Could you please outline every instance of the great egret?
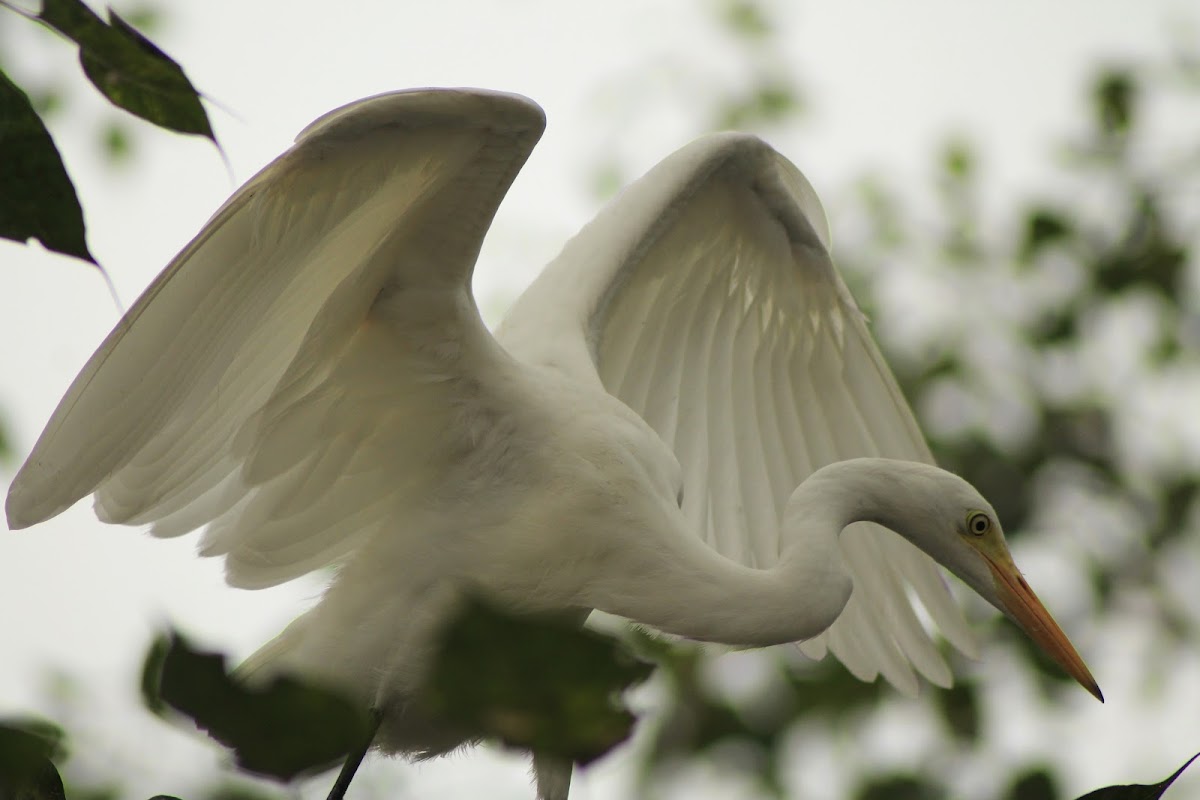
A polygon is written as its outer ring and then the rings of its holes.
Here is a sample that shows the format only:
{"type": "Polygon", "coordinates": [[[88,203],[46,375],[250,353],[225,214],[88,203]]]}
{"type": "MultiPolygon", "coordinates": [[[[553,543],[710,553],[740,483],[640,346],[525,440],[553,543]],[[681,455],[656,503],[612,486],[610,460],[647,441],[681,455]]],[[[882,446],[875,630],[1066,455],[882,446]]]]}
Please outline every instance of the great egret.
{"type": "MultiPolygon", "coordinates": [[[[332,111],[301,132],[296,145],[238,190],[135,303],[73,382],[9,491],[9,525],[20,529],[56,515],[92,492],[100,519],[175,537],[206,525],[199,552],[225,558],[230,585],[268,587],[333,563],[342,565],[319,603],[248,660],[249,675],[291,671],[337,683],[383,715],[376,746],[383,751],[432,756],[460,745],[459,735],[421,711],[420,687],[433,633],[465,590],[478,591],[515,610],[588,613],[595,608],[690,639],[752,646],[796,641],[815,658],[830,648],[857,676],[916,690],[914,669],[944,687],[952,678],[910,605],[910,588],[955,646],[971,652],[971,638],[934,565],[936,560],[1018,624],[1075,679],[1100,698],[1089,670],[1013,565],[993,507],[965,481],[936,467],[908,408],[832,261],[824,212],[811,186],[792,164],[754,136],[728,132],[701,138],[667,158],[627,190],[576,236],[520,298],[493,338],[480,319],[470,288],[473,265],[497,206],[545,127],[543,111],[524,97],[476,90],[426,90],[381,94],[332,111]]],[[[565,798],[571,766],[535,757],[540,797],[565,798]]]]}

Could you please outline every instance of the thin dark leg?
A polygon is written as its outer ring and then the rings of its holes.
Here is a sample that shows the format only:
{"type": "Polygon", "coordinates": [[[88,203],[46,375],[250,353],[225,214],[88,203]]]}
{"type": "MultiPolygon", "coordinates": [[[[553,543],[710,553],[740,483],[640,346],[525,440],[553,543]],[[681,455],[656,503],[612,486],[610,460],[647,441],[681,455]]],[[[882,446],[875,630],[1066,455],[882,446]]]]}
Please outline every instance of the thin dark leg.
{"type": "Polygon", "coordinates": [[[345,794],[350,784],[373,741],[380,725],[382,714],[379,710],[372,710],[372,724],[361,744],[349,753],[337,778],[326,800],[344,800],[345,794]]]}

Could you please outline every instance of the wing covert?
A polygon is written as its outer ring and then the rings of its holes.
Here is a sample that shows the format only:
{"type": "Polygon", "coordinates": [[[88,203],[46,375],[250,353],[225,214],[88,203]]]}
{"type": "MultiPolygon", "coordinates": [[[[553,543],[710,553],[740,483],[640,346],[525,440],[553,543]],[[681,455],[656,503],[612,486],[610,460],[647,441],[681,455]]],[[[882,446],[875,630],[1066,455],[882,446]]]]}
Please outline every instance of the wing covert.
{"type": "MultiPolygon", "coordinates": [[[[830,258],[828,225],[816,193],[793,165],[754,136],[726,133],[702,138],[667,158],[605,208],[564,250],[519,301],[500,331],[501,340],[527,358],[573,370],[581,380],[596,380],[643,417],[675,451],[684,472],[683,510],[697,535],[724,555],[748,565],[767,568],[778,560],[781,513],[790,494],[815,468],[860,455],[933,462],[910,410],[830,258]],[[522,326],[529,306],[538,307],[540,332],[522,326]],[[546,335],[546,315],[557,334],[546,335]]],[[[911,665],[936,684],[949,684],[950,672],[922,626],[910,601],[914,594],[955,646],[973,653],[974,642],[933,561],[903,538],[870,523],[857,523],[841,537],[842,550],[857,587],[846,610],[825,634],[800,646],[818,659],[828,647],[859,677],[870,680],[881,673],[903,691],[917,690],[911,665]]]]}
{"type": "Polygon", "coordinates": [[[497,206],[545,127],[542,109],[522,97],[474,90],[424,90],[386,94],[353,103],[317,120],[299,135],[296,145],[240,188],[140,297],[73,382],[10,489],[7,510],[12,527],[24,527],[53,516],[93,491],[102,520],[127,524],[153,524],[156,536],[175,536],[212,522],[201,547],[207,555],[227,554],[230,582],[255,587],[283,581],[337,558],[381,524],[406,478],[396,452],[419,453],[429,416],[445,405],[430,374],[452,375],[456,359],[487,348],[487,333],[470,298],[470,278],[480,246],[497,206]]]}

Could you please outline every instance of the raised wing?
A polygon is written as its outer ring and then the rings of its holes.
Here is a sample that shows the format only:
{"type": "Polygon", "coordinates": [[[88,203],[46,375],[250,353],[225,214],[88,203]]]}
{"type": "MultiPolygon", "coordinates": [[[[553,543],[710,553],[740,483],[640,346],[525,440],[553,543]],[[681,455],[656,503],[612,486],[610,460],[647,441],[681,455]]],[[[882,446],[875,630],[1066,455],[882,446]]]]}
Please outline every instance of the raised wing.
{"type": "Polygon", "coordinates": [[[229,582],[250,587],[279,583],[336,559],[379,526],[431,470],[426,455],[447,449],[429,440],[465,361],[490,358],[496,352],[470,295],[470,276],[484,235],[500,201],[545,127],[542,110],[523,97],[470,90],[429,90],[386,94],[354,103],[320,118],[299,135],[296,145],[243,186],[140,297],[76,378],[11,487],[6,509],[11,527],[20,528],[48,519],[94,491],[98,515],[106,521],[136,525],[152,523],[155,535],[176,536],[211,522],[201,546],[206,555],[226,554],[229,582]]]}
{"type": "MultiPolygon", "coordinates": [[[[673,447],[685,474],[683,509],[696,534],[726,556],[751,566],[768,567],[778,559],[781,514],[791,491],[819,466],[852,457],[875,456],[933,462],[909,409],[830,258],[828,225],[814,190],[792,164],[755,137],[738,134],[707,136],[675,153],[624,192],[572,241],[519,301],[499,337],[524,357],[573,369],[582,380],[596,380],[640,414],[673,447]],[[521,327],[536,307],[541,329],[521,327]]],[[[949,685],[951,674],[918,619],[909,595],[914,595],[955,645],[970,653],[976,646],[933,561],[901,537],[872,524],[858,523],[841,536],[841,545],[856,588],[845,611],[825,634],[800,646],[814,658],[831,649],[857,677],[870,680],[880,673],[904,692],[917,690],[910,664],[938,685],[949,685]]]]}

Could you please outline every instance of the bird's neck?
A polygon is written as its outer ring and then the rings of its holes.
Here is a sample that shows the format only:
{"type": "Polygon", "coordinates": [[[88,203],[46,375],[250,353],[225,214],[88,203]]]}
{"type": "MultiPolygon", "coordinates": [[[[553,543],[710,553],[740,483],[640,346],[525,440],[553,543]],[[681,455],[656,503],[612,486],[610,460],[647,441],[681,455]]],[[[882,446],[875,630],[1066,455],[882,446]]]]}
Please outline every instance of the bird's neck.
{"type": "Polygon", "coordinates": [[[619,580],[607,581],[589,605],[685,638],[736,645],[759,646],[804,640],[820,634],[835,621],[848,600],[853,585],[843,565],[838,536],[851,522],[875,521],[911,539],[916,534],[907,503],[896,504],[897,496],[927,491],[917,474],[915,482],[894,462],[881,459],[857,459],[832,465],[816,472],[792,494],[782,519],[784,547],[777,564],[762,569],[745,566],[721,555],[688,531],[681,515],[673,515],[672,523],[677,529],[669,536],[643,535],[636,544],[628,542],[619,580]]]}

